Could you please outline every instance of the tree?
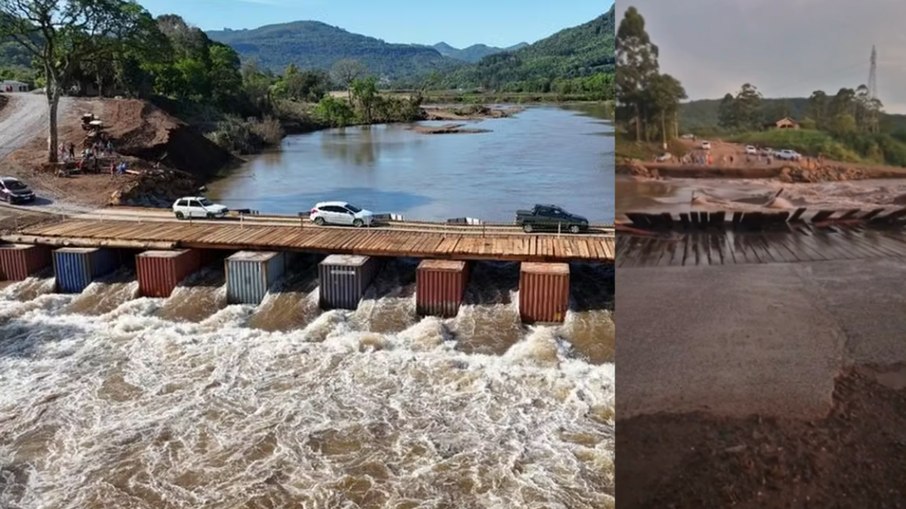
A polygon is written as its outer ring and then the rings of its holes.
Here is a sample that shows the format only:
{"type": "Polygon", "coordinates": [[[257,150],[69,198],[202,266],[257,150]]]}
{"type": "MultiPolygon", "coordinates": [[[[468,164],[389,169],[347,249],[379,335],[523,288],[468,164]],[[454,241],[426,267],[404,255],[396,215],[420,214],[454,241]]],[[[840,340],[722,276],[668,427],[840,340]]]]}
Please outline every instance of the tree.
{"type": "Polygon", "coordinates": [[[352,120],[354,114],[347,102],[327,95],[319,103],[316,109],[316,114],[324,121],[335,127],[346,127],[352,120]]]}
{"type": "Polygon", "coordinates": [[[738,125],[738,120],[736,117],[735,97],[730,93],[726,93],[718,107],[718,125],[725,129],[735,129],[738,125]]]}
{"type": "Polygon", "coordinates": [[[617,70],[615,82],[618,107],[618,118],[627,121],[626,114],[635,122],[636,141],[641,141],[642,115],[645,98],[645,90],[654,76],[658,74],[658,47],[651,42],[645,28],[644,20],[635,7],[629,7],[617,31],[616,44],[616,60],[617,70]]]}
{"type": "Polygon", "coordinates": [[[140,25],[140,18],[148,13],[137,4],[128,0],[0,0],[0,39],[9,38],[28,52],[45,78],[45,92],[49,108],[49,119],[48,160],[53,163],[57,162],[58,128],[57,116],[60,97],[69,84],[73,74],[81,62],[89,61],[98,54],[109,51],[109,44],[116,44],[135,32],[140,25]]]}
{"type": "Polygon", "coordinates": [[[829,117],[828,113],[829,102],[827,94],[823,91],[817,90],[810,95],[808,102],[808,114],[815,122],[817,128],[822,129],[825,127],[829,117]]]}
{"type": "Polygon", "coordinates": [[[736,121],[738,126],[746,130],[754,130],[761,128],[762,116],[760,113],[761,101],[761,94],[756,87],[748,83],[745,83],[735,97],[734,106],[734,112],[736,121]]]}
{"type": "Polygon", "coordinates": [[[349,100],[352,101],[352,93],[351,86],[353,82],[363,76],[367,71],[364,65],[359,61],[352,59],[343,59],[338,61],[332,66],[331,75],[334,81],[348,91],[349,100]]]}
{"type": "Polygon", "coordinates": [[[652,78],[647,90],[648,94],[647,101],[649,108],[658,118],[660,122],[660,131],[662,143],[666,150],[668,138],[667,118],[675,115],[678,109],[680,100],[686,98],[686,93],[679,81],[667,74],[658,74],[652,78]]]}
{"type": "Polygon", "coordinates": [[[377,81],[373,76],[361,79],[357,79],[351,83],[351,91],[354,101],[360,108],[363,121],[367,124],[370,124],[373,118],[374,107],[378,99],[377,81]]]}

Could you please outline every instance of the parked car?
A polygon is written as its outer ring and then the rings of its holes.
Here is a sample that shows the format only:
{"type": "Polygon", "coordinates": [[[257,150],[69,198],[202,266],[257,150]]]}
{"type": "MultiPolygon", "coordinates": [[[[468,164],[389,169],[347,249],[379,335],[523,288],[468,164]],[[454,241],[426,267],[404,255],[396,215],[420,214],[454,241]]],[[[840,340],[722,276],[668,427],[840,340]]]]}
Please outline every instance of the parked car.
{"type": "Polygon", "coordinates": [[[574,234],[580,233],[588,230],[589,225],[588,221],[585,217],[570,213],[558,206],[554,205],[539,205],[534,206],[532,210],[519,210],[516,214],[516,224],[521,226],[526,233],[530,233],[537,230],[564,230],[574,234]]]}
{"type": "Polygon", "coordinates": [[[319,226],[328,224],[361,227],[366,227],[371,226],[374,220],[374,216],[373,212],[357,207],[347,202],[339,201],[317,203],[310,212],[310,219],[319,226]]]}
{"type": "Polygon", "coordinates": [[[757,151],[756,147],[749,145],[745,147],[745,153],[748,155],[757,155],[757,151]]]}
{"type": "Polygon", "coordinates": [[[761,151],[762,155],[767,156],[774,156],[775,154],[774,150],[771,148],[763,148],[761,151]]]}
{"type": "Polygon", "coordinates": [[[802,156],[793,150],[787,149],[783,149],[775,154],[778,159],[790,161],[798,161],[802,156]]]}
{"type": "Polygon", "coordinates": [[[711,150],[711,143],[708,141],[702,141],[701,144],[701,149],[704,150],[711,150]]]}
{"type": "Polygon", "coordinates": [[[198,218],[206,218],[210,219],[223,217],[227,214],[228,210],[225,206],[214,203],[204,197],[184,197],[177,200],[173,205],[172,209],[177,219],[198,218]]]}
{"type": "Polygon", "coordinates": [[[31,202],[35,201],[35,194],[28,186],[16,178],[10,177],[0,177],[0,194],[3,200],[11,204],[31,202]]]}
{"type": "Polygon", "coordinates": [[[667,162],[672,160],[673,159],[673,155],[669,153],[663,153],[663,154],[659,156],[656,158],[656,162],[667,162]]]}

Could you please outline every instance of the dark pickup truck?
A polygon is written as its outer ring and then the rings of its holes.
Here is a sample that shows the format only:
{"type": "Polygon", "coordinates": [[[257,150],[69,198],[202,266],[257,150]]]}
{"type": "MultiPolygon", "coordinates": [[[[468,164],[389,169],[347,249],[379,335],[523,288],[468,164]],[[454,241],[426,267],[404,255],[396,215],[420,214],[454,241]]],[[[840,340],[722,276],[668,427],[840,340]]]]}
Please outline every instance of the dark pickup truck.
{"type": "Polygon", "coordinates": [[[542,230],[565,231],[576,234],[587,231],[589,226],[588,220],[584,217],[570,213],[555,205],[535,205],[533,209],[529,210],[519,210],[516,214],[516,224],[521,226],[526,233],[542,230]]]}

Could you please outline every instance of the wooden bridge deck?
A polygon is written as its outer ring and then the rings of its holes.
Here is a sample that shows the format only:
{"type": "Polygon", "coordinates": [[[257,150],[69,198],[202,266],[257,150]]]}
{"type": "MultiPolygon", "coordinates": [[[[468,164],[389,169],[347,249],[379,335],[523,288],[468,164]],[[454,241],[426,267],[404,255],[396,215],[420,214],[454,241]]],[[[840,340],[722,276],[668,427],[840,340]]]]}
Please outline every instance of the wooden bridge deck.
{"type": "Polygon", "coordinates": [[[19,234],[4,236],[5,241],[84,247],[159,248],[198,248],[244,250],[295,250],[335,254],[475,260],[544,261],[589,261],[610,263],[614,261],[615,241],[613,234],[592,235],[535,235],[493,232],[486,233],[368,229],[303,227],[287,225],[247,225],[213,222],[151,222],[67,219],[61,222],[25,228],[19,234]]]}
{"type": "Polygon", "coordinates": [[[821,227],[803,223],[792,225],[783,230],[743,231],[724,230],[692,231],[685,233],[665,232],[643,235],[619,233],[617,237],[617,267],[630,267],[751,264],[812,262],[816,261],[906,257],[906,233],[901,229],[874,228],[866,225],[830,225],[821,227]]]}

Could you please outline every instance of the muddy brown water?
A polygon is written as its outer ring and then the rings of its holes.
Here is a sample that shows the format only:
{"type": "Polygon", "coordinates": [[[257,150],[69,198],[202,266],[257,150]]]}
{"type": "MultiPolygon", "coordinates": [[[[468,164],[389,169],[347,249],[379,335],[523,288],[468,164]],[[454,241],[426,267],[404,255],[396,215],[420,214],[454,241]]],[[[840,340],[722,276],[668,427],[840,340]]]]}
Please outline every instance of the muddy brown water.
{"type": "Polygon", "coordinates": [[[387,266],[357,311],[318,311],[311,270],[295,272],[260,306],[226,305],[222,270],[208,269],[193,276],[168,299],[132,298],[134,280],[108,281],[79,296],[52,294],[52,280],[37,279],[15,284],[0,293],[0,463],[0,506],[7,507],[532,507],[613,508],[614,414],[612,284],[612,269],[578,266],[570,312],[563,326],[525,327],[519,324],[514,264],[479,264],[462,311],[454,320],[414,316],[414,263],[402,259],[387,266]]]}

